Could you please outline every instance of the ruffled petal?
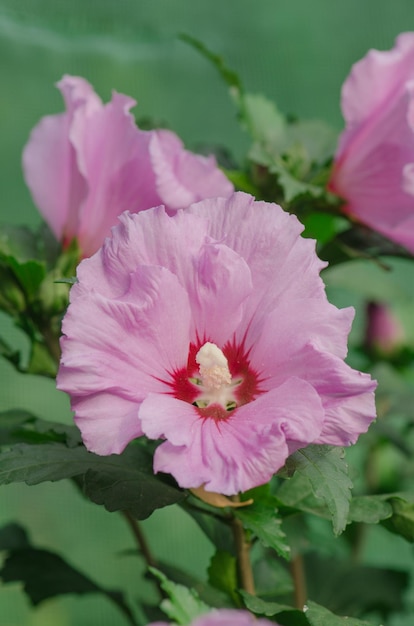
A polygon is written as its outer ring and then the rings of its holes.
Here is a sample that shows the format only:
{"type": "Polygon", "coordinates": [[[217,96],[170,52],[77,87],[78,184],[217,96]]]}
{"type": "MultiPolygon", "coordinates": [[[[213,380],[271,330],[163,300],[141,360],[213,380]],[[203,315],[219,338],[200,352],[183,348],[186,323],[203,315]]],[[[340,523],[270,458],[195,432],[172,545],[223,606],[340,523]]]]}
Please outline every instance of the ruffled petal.
{"type": "Polygon", "coordinates": [[[291,359],[301,355],[311,341],[318,345],[319,349],[343,359],[347,353],[347,341],[354,315],[354,308],[338,309],[326,300],[322,299],[292,299],[282,302],[258,324],[254,318],[247,336],[246,344],[250,351],[250,359],[253,364],[260,364],[260,372],[263,378],[263,386],[268,390],[293,374],[293,370],[288,366],[291,359]]]}
{"type": "Polygon", "coordinates": [[[226,245],[214,243],[206,243],[200,250],[199,255],[193,259],[193,275],[187,282],[187,290],[189,294],[193,315],[193,339],[196,343],[196,338],[207,339],[219,345],[223,346],[233,334],[239,325],[243,315],[243,307],[247,298],[252,292],[252,283],[250,270],[244,259],[226,245]]]}
{"type": "Polygon", "coordinates": [[[233,193],[234,187],[217,166],[216,159],[212,156],[207,157],[185,150],[182,142],[175,134],[167,130],[160,130],[152,132],[149,149],[156,180],[156,187],[162,203],[174,210],[186,207],[193,203],[203,199],[219,196],[226,197],[233,193]]]}
{"type": "MultiPolygon", "coordinates": [[[[134,424],[137,419],[139,403],[151,392],[169,392],[172,373],[186,365],[190,338],[190,309],[187,295],[174,276],[166,268],[142,266],[130,278],[130,287],[121,299],[111,300],[96,292],[92,293],[80,284],[73,286],[75,295],[63,322],[62,356],[58,379],[58,388],[71,393],[77,422],[82,432],[86,405],[83,399],[93,396],[96,401],[100,394],[114,397],[108,411],[112,411],[117,397],[123,408],[126,400],[135,403],[135,411],[128,411],[127,418],[134,413],[134,424]]],[[[102,410],[101,420],[111,420],[111,413],[102,410]]],[[[112,419],[117,421],[116,413],[112,419]]]]}
{"type": "Polygon", "coordinates": [[[315,241],[299,237],[303,227],[295,217],[284,212],[278,205],[262,202],[255,202],[253,197],[241,192],[237,192],[227,199],[219,198],[203,201],[191,206],[187,211],[194,215],[201,216],[208,214],[208,234],[211,238],[224,244],[231,248],[245,260],[250,269],[254,288],[245,306],[243,320],[239,327],[237,338],[242,339],[252,319],[256,322],[274,308],[279,301],[293,297],[317,297],[326,298],[323,283],[318,273],[326,265],[315,255],[315,241]]]}
{"type": "Polygon", "coordinates": [[[144,432],[148,434],[151,422],[162,413],[162,424],[157,432],[163,432],[168,441],[157,448],[154,459],[154,470],[173,474],[180,486],[189,488],[204,485],[206,490],[229,495],[245,491],[252,487],[266,482],[283,465],[289,453],[287,439],[309,443],[318,437],[323,423],[323,409],[319,398],[312,386],[303,381],[293,379],[261,396],[255,401],[236,409],[226,420],[203,419],[198,415],[196,407],[190,407],[193,414],[188,413],[183,421],[178,424],[181,414],[173,400],[166,401],[163,396],[150,395],[141,406],[140,415],[144,432]],[[182,434],[177,439],[177,431],[182,434]]]}

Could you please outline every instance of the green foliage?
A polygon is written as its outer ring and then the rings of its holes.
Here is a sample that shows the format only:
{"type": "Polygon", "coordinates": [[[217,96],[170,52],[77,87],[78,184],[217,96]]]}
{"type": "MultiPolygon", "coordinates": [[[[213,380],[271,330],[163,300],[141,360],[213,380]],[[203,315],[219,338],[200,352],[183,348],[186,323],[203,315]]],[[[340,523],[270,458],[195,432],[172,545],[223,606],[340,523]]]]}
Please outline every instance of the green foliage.
{"type": "Polygon", "coordinates": [[[247,507],[234,510],[234,515],[242,521],[244,527],[250,530],[262,543],[265,547],[269,547],[273,549],[281,556],[286,559],[290,559],[290,548],[286,540],[286,536],[281,526],[281,519],[278,515],[277,503],[277,499],[270,495],[268,486],[253,490],[246,495],[252,496],[254,500],[253,504],[247,507]]]}
{"type": "Polygon", "coordinates": [[[403,603],[403,598],[408,586],[409,578],[407,573],[390,567],[374,567],[358,563],[349,559],[322,556],[319,551],[313,550],[305,556],[305,567],[308,591],[308,597],[337,614],[359,617],[375,612],[385,620],[395,611],[401,610],[403,603]]]}
{"type": "Polygon", "coordinates": [[[54,481],[76,477],[86,495],[95,503],[104,505],[108,511],[127,510],[138,519],[145,519],[156,509],[180,501],[184,496],[184,492],[153,475],[151,458],[144,446],[132,444],[121,455],[99,456],[86,451],[83,446],[69,447],[62,443],[53,442],[38,444],[18,444],[0,452],[0,484],[8,484],[14,482],[24,482],[30,486],[46,481],[54,481]]]}
{"type": "Polygon", "coordinates": [[[237,575],[237,565],[236,558],[228,552],[224,551],[217,551],[212,558],[208,569],[209,583],[214,587],[228,594],[236,605],[238,604],[238,595],[236,592],[238,586],[237,575]]]}
{"type": "MultiPolygon", "coordinates": [[[[305,494],[308,483],[312,494],[326,506],[330,514],[335,534],[340,534],[345,528],[347,523],[351,496],[352,482],[348,475],[348,467],[344,457],[344,449],[337,447],[311,445],[306,448],[299,450],[290,457],[287,465],[290,471],[295,473],[298,479],[302,499],[305,494]]],[[[292,491],[287,483],[284,488],[278,491],[277,496],[286,506],[295,506],[298,490],[295,484],[292,491]],[[294,501],[290,498],[294,495],[294,501]]]]}
{"type": "Polygon", "coordinates": [[[134,617],[121,592],[106,589],[93,581],[64,560],[60,555],[47,550],[36,548],[31,545],[25,530],[17,524],[10,524],[0,530],[0,551],[6,551],[7,555],[0,570],[0,578],[3,583],[22,582],[24,590],[31,602],[35,606],[48,599],[63,594],[82,594],[98,593],[103,595],[116,604],[131,624],[137,626],[134,617]]]}
{"type": "Polygon", "coordinates": [[[369,496],[365,496],[355,497],[351,500],[348,518],[348,522],[360,522],[368,524],[376,524],[383,520],[392,517],[393,511],[391,504],[385,500],[384,496],[378,496],[373,495],[369,496]]]}
{"type": "Polygon", "coordinates": [[[414,494],[396,494],[389,499],[389,504],[392,509],[392,513],[389,517],[384,525],[391,531],[404,537],[408,541],[412,543],[414,542],[414,494]]]}
{"type": "Polygon", "coordinates": [[[336,616],[327,609],[313,602],[308,602],[306,609],[306,616],[309,622],[310,626],[371,626],[368,622],[348,617],[340,617],[336,616]]]}
{"type": "Polygon", "coordinates": [[[43,224],[37,232],[32,232],[26,227],[3,227],[0,236],[0,279],[2,283],[0,298],[0,308],[10,316],[14,322],[27,336],[30,342],[30,353],[28,363],[24,363],[20,354],[10,348],[5,340],[0,340],[0,354],[10,362],[19,372],[43,375],[55,378],[59,353],[59,340],[61,318],[67,306],[68,300],[68,285],[57,283],[58,279],[71,279],[76,271],[76,267],[80,257],[76,241],[62,251],[47,228],[43,224]]]}
{"type": "Polygon", "coordinates": [[[161,608],[167,614],[169,618],[174,620],[179,624],[184,626],[191,623],[191,621],[208,611],[209,607],[201,601],[196,592],[192,589],[174,583],[167,579],[167,577],[158,570],[154,568],[150,568],[151,573],[160,580],[160,585],[169,597],[161,602],[161,608]]]}

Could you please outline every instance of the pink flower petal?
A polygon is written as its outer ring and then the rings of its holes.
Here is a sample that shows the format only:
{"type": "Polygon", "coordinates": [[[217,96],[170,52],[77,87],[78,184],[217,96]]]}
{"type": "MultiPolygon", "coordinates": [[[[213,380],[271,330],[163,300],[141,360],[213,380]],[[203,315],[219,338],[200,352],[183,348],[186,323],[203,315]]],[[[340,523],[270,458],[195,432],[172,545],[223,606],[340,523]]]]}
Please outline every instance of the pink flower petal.
{"type": "Polygon", "coordinates": [[[208,232],[209,236],[231,248],[245,260],[251,271],[254,288],[244,308],[244,318],[238,332],[238,337],[242,338],[254,317],[256,323],[282,299],[288,298],[291,292],[297,297],[325,297],[323,283],[318,273],[326,264],[319,260],[315,253],[315,241],[299,237],[303,227],[295,217],[284,212],[276,205],[263,202],[255,202],[252,196],[239,192],[227,199],[219,198],[200,202],[189,207],[188,212],[201,217],[207,210],[209,219],[208,232]],[[250,236],[252,232],[256,233],[255,237],[250,236]]]}
{"type": "MultiPolygon", "coordinates": [[[[169,393],[172,372],[186,364],[188,351],[190,326],[190,309],[187,295],[174,276],[166,268],[142,266],[130,278],[130,288],[120,299],[112,300],[84,289],[82,284],[73,287],[76,314],[70,306],[63,324],[62,350],[63,354],[58,377],[58,388],[71,391],[77,423],[83,433],[85,406],[89,407],[88,398],[92,394],[96,400],[101,395],[107,398],[110,393],[115,400],[108,404],[108,411],[103,411],[100,419],[107,420],[116,404],[116,398],[120,398],[120,414],[126,405],[128,409],[125,419],[133,419],[132,429],[142,431],[136,424],[139,404],[151,391],[169,393]],[[135,410],[129,405],[125,401],[135,403],[135,410]],[[76,335],[71,331],[76,326],[76,335]]],[[[98,451],[98,444],[93,446],[93,451],[98,451]]],[[[115,447],[109,452],[120,452],[115,447]]]]}
{"type": "Polygon", "coordinates": [[[58,84],[67,106],[67,113],[45,116],[33,130],[23,152],[23,170],[26,182],[32,194],[34,201],[55,235],[59,240],[65,235],[71,238],[76,234],[78,217],[76,209],[87,196],[87,181],[78,169],[76,152],[70,138],[71,125],[76,116],[101,109],[100,101],[87,81],[81,78],[65,76],[58,84]]]}
{"type": "Polygon", "coordinates": [[[134,100],[121,94],[114,93],[111,101],[89,119],[76,120],[71,130],[71,139],[77,151],[79,168],[88,182],[89,194],[80,208],[78,239],[86,256],[92,254],[110,233],[110,228],[116,224],[118,215],[127,210],[135,213],[161,203],[155,188],[155,181],[148,151],[149,134],[136,128],[134,117],[128,111],[135,104],[134,100]]]}
{"type": "Polygon", "coordinates": [[[291,379],[281,386],[261,396],[256,400],[229,413],[229,418],[221,420],[204,419],[199,416],[195,407],[170,397],[159,394],[150,394],[141,406],[139,415],[144,433],[151,437],[157,438],[163,435],[169,440],[157,448],[154,460],[154,471],[170,472],[181,486],[190,488],[204,485],[206,490],[230,495],[268,481],[273,474],[283,466],[288,455],[287,439],[306,445],[317,437],[323,425],[324,412],[318,395],[310,385],[297,379],[291,379]]]}
{"type": "Polygon", "coordinates": [[[233,186],[223,173],[218,168],[214,156],[205,157],[185,150],[181,141],[173,132],[166,130],[160,130],[152,133],[150,144],[151,161],[154,169],[157,191],[163,203],[172,209],[184,208],[197,201],[215,196],[222,196],[226,197],[232,194],[234,190],[233,186]]]}
{"type": "Polygon", "coordinates": [[[342,89],[342,107],[347,126],[341,136],[329,187],[346,201],[345,212],[414,252],[414,232],[411,227],[414,210],[414,200],[404,179],[405,166],[414,161],[413,105],[414,55],[414,33],[406,33],[399,36],[393,50],[382,52],[372,49],[362,60],[355,64],[342,89]]]}

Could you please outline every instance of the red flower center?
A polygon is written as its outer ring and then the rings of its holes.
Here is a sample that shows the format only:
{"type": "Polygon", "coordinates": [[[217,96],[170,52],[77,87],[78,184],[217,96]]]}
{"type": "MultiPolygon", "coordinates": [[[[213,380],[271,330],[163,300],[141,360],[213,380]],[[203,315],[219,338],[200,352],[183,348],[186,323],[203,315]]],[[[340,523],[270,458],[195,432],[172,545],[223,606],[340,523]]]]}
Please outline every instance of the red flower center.
{"type": "Polygon", "coordinates": [[[209,342],[199,341],[195,344],[190,344],[187,366],[173,373],[173,378],[171,394],[176,398],[195,405],[201,417],[217,419],[226,419],[234,409],[252,401],[264,391],[259,388],[261,380],[258,373],[251,365],[249,355],[243,344],[237,345],[233,342],[227,342],[221,350],[211,343],[226,359],[231,379],[231,383],[227,381],[219,388],[212,389],[206,386],[200,372],[203,372],[199,356],[200,352],[209,342]]]}

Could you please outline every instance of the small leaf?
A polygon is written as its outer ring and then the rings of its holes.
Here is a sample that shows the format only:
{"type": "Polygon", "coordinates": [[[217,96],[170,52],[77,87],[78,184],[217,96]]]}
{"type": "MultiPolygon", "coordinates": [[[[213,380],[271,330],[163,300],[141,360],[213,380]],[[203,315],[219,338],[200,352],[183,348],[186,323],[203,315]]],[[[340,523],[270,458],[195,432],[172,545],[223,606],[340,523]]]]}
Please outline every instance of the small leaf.
{"type": "Polygon", "coordinates": [[[304,614],[301,610],[295,609],[291,606],[274,602],[269,602],[241,590],[240,594],[243,598],[246,608],[253,613],[269,617],[278,616],[278,621],[289,626],[309,626],[309,623],[304,614]]]}
{"type": "Polygon", "coordinates": [[[290,559],[290,548],[286,540],[286,536],[281,527],[281,522],[276,505],[276,499],[269,495],[253,502],[253,505],[245,509],[238,509],[234,511],[234,515],[242,521],[243,525],[254,533],[259,539],[265,547],[269,547],[273,549],[281,556],[286,559],[290,559]]]}
{"type": "Polygon", "coordinates": [[[305,611],[306,616],[311,626],[372,626],[372,623],[349,617],[339,617],[335,615],[327,609],[313,602],[309,601],[307,604],[305,611]]]}
{"type": "Polygon", "coordinates": [[[348,518],[348,522],[361,522],[369,524],[377,524],[382,520],[392,517],[393,511],[391,504],[385,501],[383,496],[360,496],[352,499],[350,504],[350,508],[348,518]]]}
{"type": "Polygon", "coordinates": [[[30,260],[23,262],[21,262],[11,256],[1,259],[10,267],[29,300],[33,299],[36,295],[42,282],[46,275],[46,267],[43,262],[36,260],[30,260]]]}
{"type": "Polygon", "coordinates": [[[340,534],[346,528],[350,504],[352,483],[348,475],[348,467],[344,457],[344,449],[337,447],[311,445],[296,452],[290,457],[289,464],[293,466],[296,472],[303,474],[308,478],[314,495],[325,503],[331,515],[335,534],[340,534]]]}
{"type": "Polygon", "coordinates": [[[194,589],[202,601],[210,607],[221,608],[227,608],[234,607],[234,604],[227,595],[218,589],[203,581],[202,581],[174,566],[157,560],[157,565],[168,578],[178,584],[194,589]]]}
{"type": "Polygon", "coordinates": [[[208,570],[209,582],[212,586],[227,593],[232,598],[237,606],[238,601],[238,595],[236,591],[238,586],[237,575],[237,569],[236,558],[228,552],[221,551],[217,551],[211,559],[208,570]]]}
{"type": "Polygon", "coordinates": [[[159,579],[161,588],[165,591],[169,598],[162,601],[161,608],[169,618],[175,620],[178,624],[183,625],[189,624],[196,618],[209,611],[210,607],[201,601],[194,590],[174,583],[167,579],[167,577],[158,570],[151,567],[149,569],[154,576],[159,579]]]}
{"type": "Polygon", "coordinates": [[[401,497],[392,497],[389,501],[392,508],[392,517],[385,524],[386,527],[393,532],[402,536],[408,541],[412,543],[414,542],[414,503],[408,501],[401,497]]]}

